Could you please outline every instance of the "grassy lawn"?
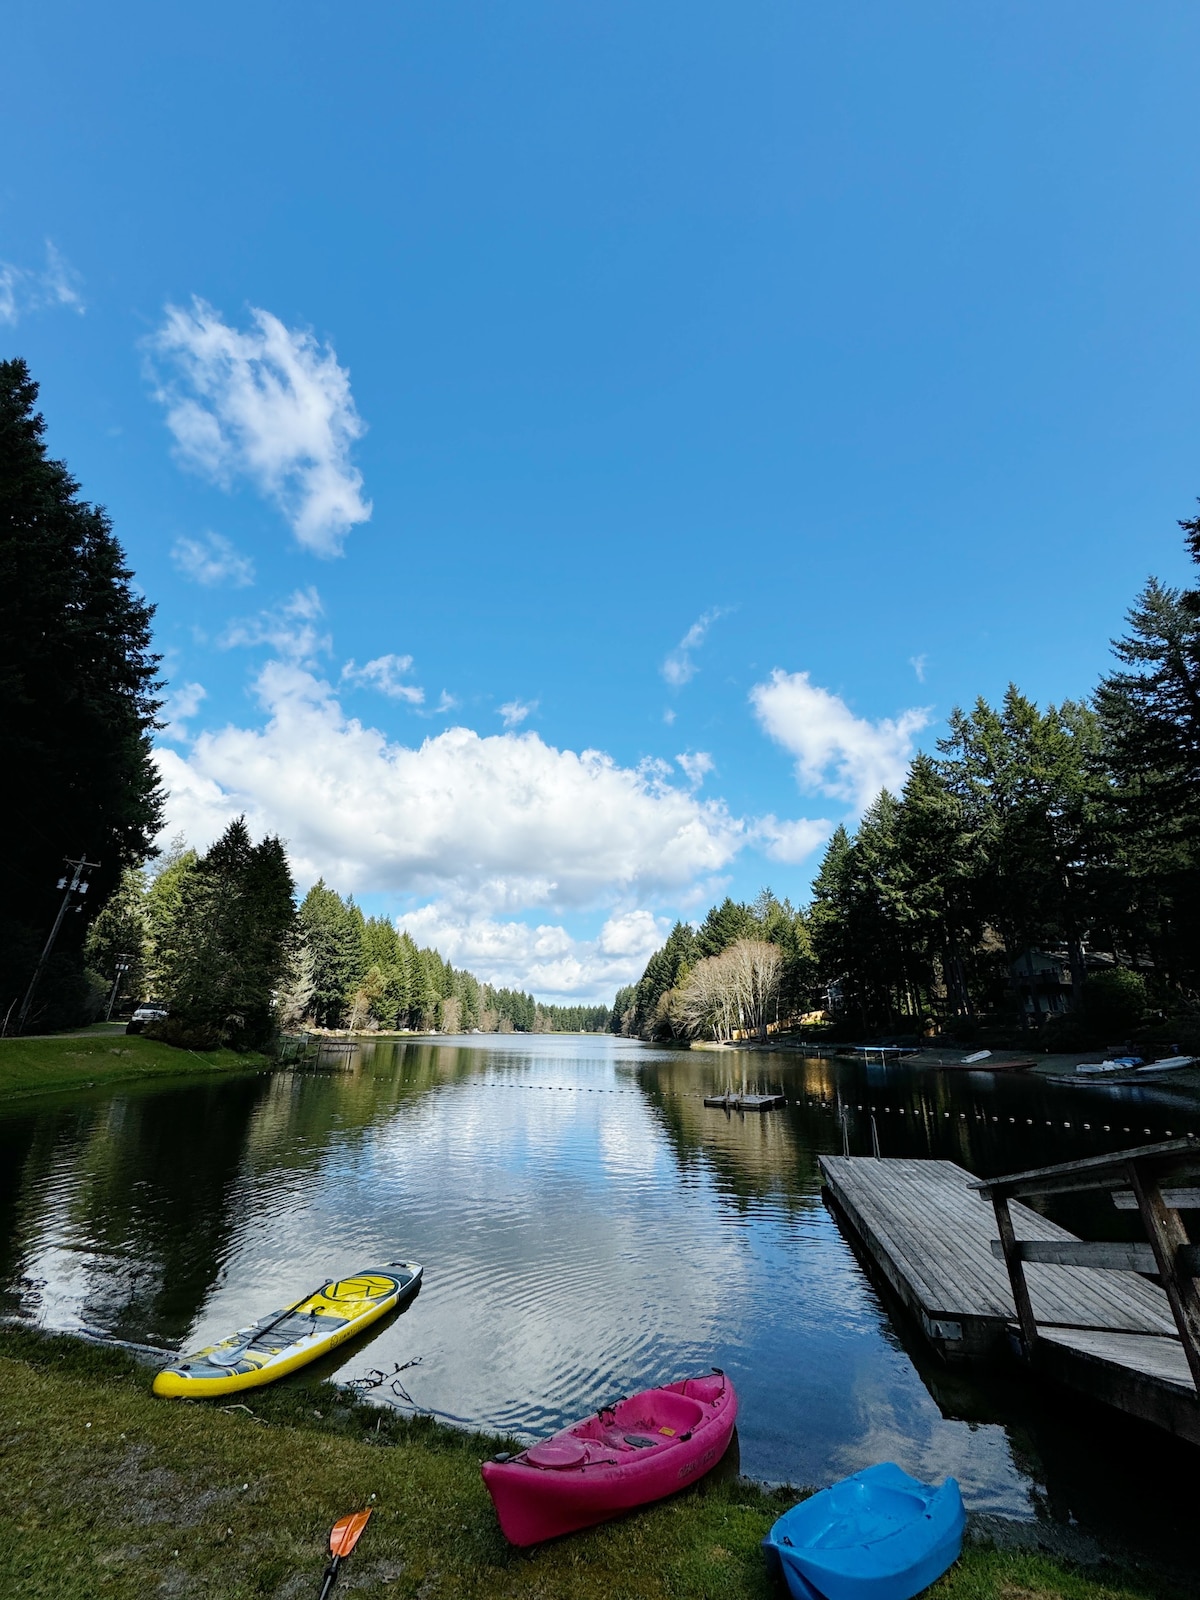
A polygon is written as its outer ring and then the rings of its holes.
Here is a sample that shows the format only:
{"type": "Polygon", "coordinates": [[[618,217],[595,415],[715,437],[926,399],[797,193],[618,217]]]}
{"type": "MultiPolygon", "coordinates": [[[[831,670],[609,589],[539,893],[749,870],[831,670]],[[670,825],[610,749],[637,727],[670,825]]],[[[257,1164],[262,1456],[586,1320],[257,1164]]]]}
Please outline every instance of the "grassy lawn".
{"type": "Polygon", "coordinates": [[[52,1090],[75,1089],[119,1081],[240,1070],[256,1070],[269,1064],[266,1057],[250,1053],[240,1054],[226,1050],[201,1053],[183,1050],[111,1027],[103,1031],[89,1030],[54,1037],[0,1038],[0,1098],[52,1090]]]}
{"type": "MultiPolygon", "coordinates": [[[[541,1600],[766,1600],[775,1594],[757,1546],[791,1495],[771,1495],[743,1480],[711,1481],[635,1516],[524,1554],[510,1549],[499,1533],[477,1466],[499,1443],[355,1403],[329,1385],[286,1383],[248,1395],[248,1409],[155,1400],[149,1393],[149,1373],[122,1352],[0,1328],[0,1574],[7,1592],[31,1600],[140,1600],[149,1596],[299,1599],[317,1593],[328,1529],[341,1514],[371,1504],[377,1511],[336,1590],[366,1600],[387,1596],[426,1600],[527,1596],[541,1600]]],[[[1037,1556],[975,1548],[931,1592],[936,1600],[1160,1600],[1171,1591],[1113,1577],[1106,1584],[1037,1556]]]]}

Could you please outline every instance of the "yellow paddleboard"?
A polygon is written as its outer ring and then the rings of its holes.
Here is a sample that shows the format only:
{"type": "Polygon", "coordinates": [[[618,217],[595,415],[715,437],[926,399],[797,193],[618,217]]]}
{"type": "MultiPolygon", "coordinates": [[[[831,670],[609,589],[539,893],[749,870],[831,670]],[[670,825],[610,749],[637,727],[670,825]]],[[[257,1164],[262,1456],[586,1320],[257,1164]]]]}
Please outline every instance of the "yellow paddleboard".
{"type": "Polygon", "coordinates": [[[269,1383],[314,1360],[352,1338],[416,1292],[423,1270],[420,1264],[399,1262],[327,1283],[290,1308],[267,1315],[255,1323],[157,1373],[152,1391],[159,1396],[190,1398],[217,1397],[269,1383]]]}

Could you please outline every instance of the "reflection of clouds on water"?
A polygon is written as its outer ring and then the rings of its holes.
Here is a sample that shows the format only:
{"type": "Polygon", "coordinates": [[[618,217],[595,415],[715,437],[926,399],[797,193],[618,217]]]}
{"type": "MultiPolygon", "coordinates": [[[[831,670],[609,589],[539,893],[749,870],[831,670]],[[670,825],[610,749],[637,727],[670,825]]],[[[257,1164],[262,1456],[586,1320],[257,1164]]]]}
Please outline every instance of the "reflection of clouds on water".
{"type": "Polygon", "coordinates": [[[970,1424],[944,1420],[923,1388],[914,1399],[907,1384],[897,1383],[882,1365],[872,1364],[857,1368],[852,1393],[857,1428],[831,1450],[830,1475],[832,1480],[878,1461],[893,1461],[922,1481],[941,1481],[948,1476],[957,1477],[970,1510],[1017,1517],[1033,1515],[1030,1481],[1016,1468],[1007,1432],[998,1424],[970,1424]]]}
{"type": "MultiPolygon", "coordinates": [[[[404,1380],[417,1403],[482,1425],[538,1434],[630,1389],[716,1364],[728,1368],[741,1394],[740,1435],[744,1470],[776,1480],[820,1484],[882,1457],[926,1477],[959,1476],[974,1507],[1025,1513],[1030,1493],[1003,1428],[944,1419],[897,1339],[877,1296],[821,1200],[816,1153],[841,1147],[832,1105],[840,1083],[851,1104],[868,1100],[861,1068],[735,1052],[685,1055],[611,1038],[497,1038],[373,1044],[347,1058],[344,1071],[286,1074],[185,1092],[151,1089],[36,1112],[0,1149],[14,1154],[5,1201],[8,1304],[60,1327],[84,1319],[136,1340],[186,1336],[189,1348],[296,1299],[323,1276],[407,1257],[426,1263],[426,1284],[411,1309],[338,1357],[343,1377],[422,1357],[404,1380]],[[787,1110],[756,1118],[703,1108],[702,1095],[736,1084],[786,1092],[787,1110]],[[22,1276],[45,1287],[19,1291],[22,1276]]],[[[883,1082],[894,1107],[886,1134],[906,1153],[955,1153],[952,1143],[999,1137],[966,1117],[984,1092],[979,1085],[889,1072],[883,1082]]],[[[1002,1083],[990,1091],[998,1111],[1049,1095],[1045,1086],[1002,1083]]]]}

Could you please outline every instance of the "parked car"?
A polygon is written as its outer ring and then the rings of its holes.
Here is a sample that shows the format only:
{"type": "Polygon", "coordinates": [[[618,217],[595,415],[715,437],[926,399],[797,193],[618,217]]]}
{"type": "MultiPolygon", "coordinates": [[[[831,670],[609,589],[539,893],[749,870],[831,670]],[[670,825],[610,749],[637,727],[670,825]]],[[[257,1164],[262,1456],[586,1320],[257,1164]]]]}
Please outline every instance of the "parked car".
{"type": "Polygon", "coordinates": [[[146,1026],[151,1023],[165,1020],[169,1014],[167,1008],[151,1005],[144,1005],[136,1008],[126,1028],[127,1034],[137,1034],[143,1032],[146,1026]]]}

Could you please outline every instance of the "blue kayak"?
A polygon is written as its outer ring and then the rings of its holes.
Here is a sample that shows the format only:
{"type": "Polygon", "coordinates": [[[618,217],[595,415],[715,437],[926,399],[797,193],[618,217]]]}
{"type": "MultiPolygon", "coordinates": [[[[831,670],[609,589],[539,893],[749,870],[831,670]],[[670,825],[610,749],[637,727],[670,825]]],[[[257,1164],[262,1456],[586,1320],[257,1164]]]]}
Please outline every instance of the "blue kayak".
{"type": "Polygon", "coordinates": [[[774,1525],[762,1543],[772,1564],[780,1562],[791,1595],[800,1600],[908,1600],[934,1582],[960,1555],[965,1525],[965,1510],[957,1481],[949,1477],[939,1489],[916,1480],[890,1462],[862,1470],[791,1508],[774,1525]]]}

